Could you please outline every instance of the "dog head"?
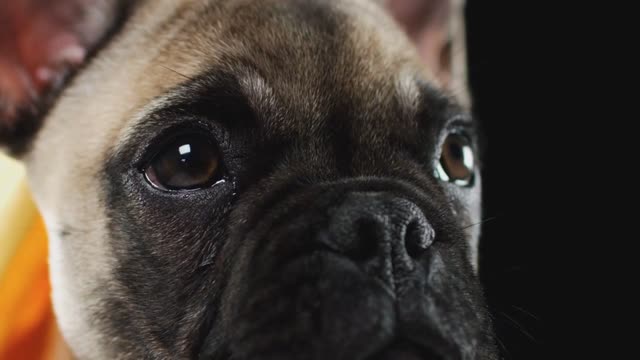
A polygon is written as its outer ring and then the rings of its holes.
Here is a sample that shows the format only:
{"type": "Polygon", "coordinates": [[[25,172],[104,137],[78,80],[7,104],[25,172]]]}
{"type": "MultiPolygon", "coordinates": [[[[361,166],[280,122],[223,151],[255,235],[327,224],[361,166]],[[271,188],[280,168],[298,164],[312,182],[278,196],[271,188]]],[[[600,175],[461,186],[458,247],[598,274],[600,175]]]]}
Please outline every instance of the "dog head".
{"type": "MultiPolygon", "coordinates": [[[[31,186],[49,232],[54,307],[62,332],[78,358],[323,359],[460,359],[493,358],[494,350],[489,322],[476,272],[480,190],[475,126],[466,109],[466,98],[449,95],[462,80],[450,50],[460,45],[447,43],[450,14],[460,12],[459,4],[433,0],[426,23],[414,22],[416,7],[405,0],[388,5],[411,36],[407,37],[383,6],[375,1],[279,0],[109,2],[94,0],[59,1],[80,12],[50,10],[30,19],[50,31],[38,33],[44,39],[66,36],[37,59],[58,54],[53,66],[38,66],[33,45],[12,58],[4,56],[4,84],[0,81],[0,141],[27,164],[31,186]],[[84,64],[72,79],[65,77],[69,65],[84,64]]],[[[44,5],[30,1],[22,11],[4,2],[6,16],[19,32],[28,27],[15,15],[44,5]]],[[[4,48],[23,44],[4,39],[4,48]]]]}

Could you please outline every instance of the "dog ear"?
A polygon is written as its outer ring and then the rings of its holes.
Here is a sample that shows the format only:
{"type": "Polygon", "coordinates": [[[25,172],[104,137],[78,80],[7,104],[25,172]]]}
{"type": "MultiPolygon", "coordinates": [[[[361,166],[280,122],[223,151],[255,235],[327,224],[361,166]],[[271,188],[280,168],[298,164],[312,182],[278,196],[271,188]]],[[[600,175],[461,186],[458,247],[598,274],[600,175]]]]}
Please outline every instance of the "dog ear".
{"type": "Polygon", "coordinates": [[[126,1],[120,0],[0,0],[0,147],[8,149],[11,153],[18,155],[26,150],[26,146],[39,129],[44,116],[69,77],[105,39],[116,23],[126,1]]]}
{"type": "Polygon", "coordinates": [[[427,68],[433,72],[441,83],[461,97],[463,101],[468,102],[466,70],[466,52],[464,18],[464,0],[382,0],[388,10],[417,46],[418,51],[427,68]]]}

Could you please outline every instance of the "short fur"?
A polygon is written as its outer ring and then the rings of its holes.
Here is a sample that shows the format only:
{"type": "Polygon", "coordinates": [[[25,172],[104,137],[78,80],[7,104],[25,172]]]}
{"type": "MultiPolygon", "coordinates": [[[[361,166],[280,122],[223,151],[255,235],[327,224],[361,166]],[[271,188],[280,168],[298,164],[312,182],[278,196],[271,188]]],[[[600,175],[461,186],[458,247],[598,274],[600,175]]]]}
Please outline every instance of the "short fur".
{"type": "Polygon", "coordinates": [[[158,0],[136,3],[121,29],[69,84],[30,142],[25,158],[33,191],[50,233],[50,261],[55,311],[64,336],[80,359],[411,359],[416,358],[495,359],[491,327],[476,272],[478,230],[468,226],[480,220],[480,176],[467,189],[448,184],[432,176],[442,142],[449,130],[462,127],[473,134],[474,124],[465,108],[466,100],[449,96],[435,75],[424,69],[409,39],[375,1],[281,0],[190,1],[158,0]],[[214,137],[222,153],[227,179],[213,187],[195,192],[165,193],[147,184],[139,169],[167,135],[187,129],[214,137]],[[389,239],[355,248],[322,240],[337,211],[366,203],[372,208],[403,208],[422,213],[435,235],[434,243],[418,258],[407,257],[403,245],[389,239]]]}

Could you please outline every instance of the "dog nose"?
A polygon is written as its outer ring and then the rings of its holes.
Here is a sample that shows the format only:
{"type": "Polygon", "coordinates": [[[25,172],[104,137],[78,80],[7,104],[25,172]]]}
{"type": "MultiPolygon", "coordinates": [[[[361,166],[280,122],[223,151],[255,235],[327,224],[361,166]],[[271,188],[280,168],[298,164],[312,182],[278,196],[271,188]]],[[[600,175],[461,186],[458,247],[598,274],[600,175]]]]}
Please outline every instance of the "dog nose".
{"type": "Polygon", "coordinates": [[[415,203],[392,194],[380,192],[354,192],[348,194],[341,204],[330,210],[328,233],[325,243],[334,250],[345,254],[354,260],[363,261],[383,257],[397,261],[412,262],[421,257],[434,241],[435,232],[422,211],[415,203]]]}

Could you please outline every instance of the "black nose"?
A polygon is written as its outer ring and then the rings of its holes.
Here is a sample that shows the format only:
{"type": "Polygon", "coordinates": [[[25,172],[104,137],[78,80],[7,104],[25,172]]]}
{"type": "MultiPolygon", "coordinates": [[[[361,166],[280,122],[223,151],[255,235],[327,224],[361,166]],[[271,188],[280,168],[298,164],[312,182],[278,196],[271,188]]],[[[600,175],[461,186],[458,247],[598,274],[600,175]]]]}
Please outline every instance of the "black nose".
{"type": "Polygon", "coordinates": [[[434,230],[419,207],[411,201],[388,193],[376,192],[355,192],[347,195],[343,202],[331,210],[328,230],[327,245],[355,260],[361,261],[379,258],[383,258],[395,261],[412,262],[417,259],[430,247],[434,240],[435,234],[434,230]]]}

